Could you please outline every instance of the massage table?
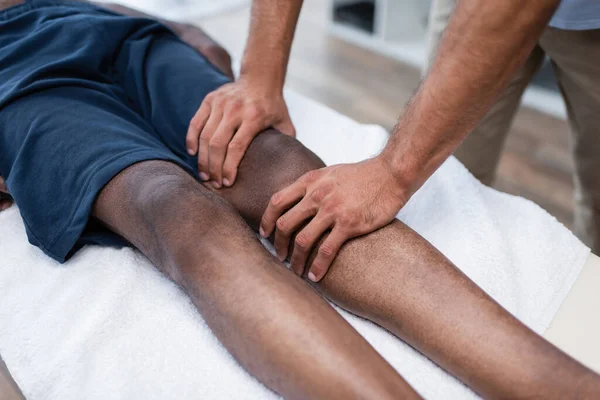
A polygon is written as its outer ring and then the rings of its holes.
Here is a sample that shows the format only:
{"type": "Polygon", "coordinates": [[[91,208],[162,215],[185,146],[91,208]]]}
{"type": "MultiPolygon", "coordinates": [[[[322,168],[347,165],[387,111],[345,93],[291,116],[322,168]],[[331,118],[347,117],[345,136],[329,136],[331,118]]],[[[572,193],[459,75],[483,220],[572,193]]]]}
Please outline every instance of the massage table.
{"type": "MultiPolygon", "coordinates": [[[[252,399],[277,398],[238,366],[217,341],[184,294],[158,273],[141,254],[131,249],[86,247],[64,265],[59,265],[28,244],[17,207],[0,213],[0,353],[15,381],[28,399],[168,399],[191,398],[214,399],[252,399]]],[[[600,347],[595,342],[600,335],[600,324],[595,317],[600,301],[600,260],[553,217],[530,201],[496,191],[477,182],[456,159],[450,158],[400,212],[398,218],[424,236],[487,292],[531,328],[586,365],[600,372],[600,347]]],[[[346,117],[295,93],[286,92],[287,101],[301,141],[323,158],[326,163],[353,162],[378,154],[388,136],[381,127],[360,125],[346,117]]],[[[337,309],[425,398],[461,399],[478,398],[475,394],[414,350],[377,326],[337,309]]],[[[0,388],[10,377],[0,364],[0,388]]]]}

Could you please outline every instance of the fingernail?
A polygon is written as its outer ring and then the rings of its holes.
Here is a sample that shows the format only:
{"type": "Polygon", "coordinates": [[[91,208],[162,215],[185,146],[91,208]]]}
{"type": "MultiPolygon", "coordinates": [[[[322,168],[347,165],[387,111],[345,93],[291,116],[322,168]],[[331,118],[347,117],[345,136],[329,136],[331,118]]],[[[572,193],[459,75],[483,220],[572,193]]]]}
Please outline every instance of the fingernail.
{"type": "Polygon", "coordinates": [[[281,262],[285,261],[287,255],[283,254],[278,254],[278,257],[281,262]]]}
{"type": "Polygon", "coordinates": [[[311,272],[308,273],[308,278],[313,282],[317,282],[317,279],[315,275],[311,272]]]}
{"type": "Polygon", "coordinates": [[[227,187],[231,186],[230,181],[226,178],[224,178],[223,181],[223,185],[227,187]]]}
{"type": "Polygon", "coordinates": [[[200,178],[204,181],[208,180],[209,178],[208,174],[204,173],[205,172],[200,172],[199,177],[200,175],[200,178]]]}
{"type": "Polygon", "coordinates": [[[193,149],[189,148],[188,147],[187,151],[189,155],[193,156],[194,154],[194,153],[193,149]]]}
{"type": "Polygon", "coordinates": [[[259,233],[262,237],[266,238],[267,237],[265,232],[263,228],[261,226],[259,229],[259,233]]]}
{"type": "Polygon", "coordinates": [[[215,181],[212,181],[210,182],[212,186],[216,189],[217,189],[221,188],[221,184],[215,181]]]}

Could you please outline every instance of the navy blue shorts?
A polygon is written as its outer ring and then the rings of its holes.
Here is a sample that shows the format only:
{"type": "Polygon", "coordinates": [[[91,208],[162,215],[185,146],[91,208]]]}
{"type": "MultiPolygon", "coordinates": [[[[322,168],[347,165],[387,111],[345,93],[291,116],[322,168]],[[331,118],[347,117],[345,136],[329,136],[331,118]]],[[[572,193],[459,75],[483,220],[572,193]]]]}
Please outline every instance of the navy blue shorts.
{"type": "Polygon", "coordinates": [[[146,160],[165,160],[175,163],[197,178],[197,160],[186,153],[185,140],[188,124],[206,95],[229,80],[199,53],[179,40],[168,28],[150,19],[125,17],[88,4],[64,1],[31,1],[0,12],[0,171],[21,212],[30,242],[58,261],[63,262],[84,244],[125,245],[125,240],[89,222],[91,210],[100,190],[118,173],[132,164],[146,160]]]}

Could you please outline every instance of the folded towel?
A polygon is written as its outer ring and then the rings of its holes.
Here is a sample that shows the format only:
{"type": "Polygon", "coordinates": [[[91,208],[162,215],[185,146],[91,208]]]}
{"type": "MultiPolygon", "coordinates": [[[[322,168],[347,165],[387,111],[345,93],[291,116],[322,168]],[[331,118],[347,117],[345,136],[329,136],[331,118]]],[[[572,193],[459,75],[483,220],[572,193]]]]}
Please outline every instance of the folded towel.
{"type": "MultiPolygon", "coordinates": [[[[0,214],[0,353],[27,399],[259,399],[278,398],[241,369],[214,337],[185,295],[174,285],[160,275],[144,257],[134,250],[86,247],[65,265],[59,265],[28,244],[18,210],[14,208],[0,214]]],[[[535,204],[485,187],[475,180],[457,160],[451,157],[399,213],[401,219],[431,242],[500,303],[537,332],[543,333],[568,293],[590,252],[568,230],[535,204]]],[[[349,119],[294,93],[287,93],[291,113],[297,127],[299,139],[330,164],[356,161],[378,153],[387,135],[380,127],[360,125],[349,119]]],[[[467,399],[477,397],[457,381],[399,340],[373,324],[342,312],[343,316],[427,399],[467,399]]]]}

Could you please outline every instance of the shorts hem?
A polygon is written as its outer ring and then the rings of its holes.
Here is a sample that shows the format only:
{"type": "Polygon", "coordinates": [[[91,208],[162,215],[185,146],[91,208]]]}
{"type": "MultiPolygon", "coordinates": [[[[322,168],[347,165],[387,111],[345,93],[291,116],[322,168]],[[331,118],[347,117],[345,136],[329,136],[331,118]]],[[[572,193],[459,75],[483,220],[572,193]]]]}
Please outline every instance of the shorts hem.
{"type": "Polygon", "coordinates": [[[112,159],[101,166],[91,173],[87,182],[67,223],[62,227],[60,231],[49,243],[45,243],[37,238],[27,221],[24,222],[29,232],[36,240],[35,244],[48,255],[60,263],[64,263],[70,258],[72,251],[76,246],[84,231],[90,217],[93,205],[102,189],[118,174],[129,167],[140,162],[158,160],[171,162],[182,168],[196,179],[198,179],[191,167],[173,155],[159,153],[155,150],[143,150],[130,152],[112,159]]]}

